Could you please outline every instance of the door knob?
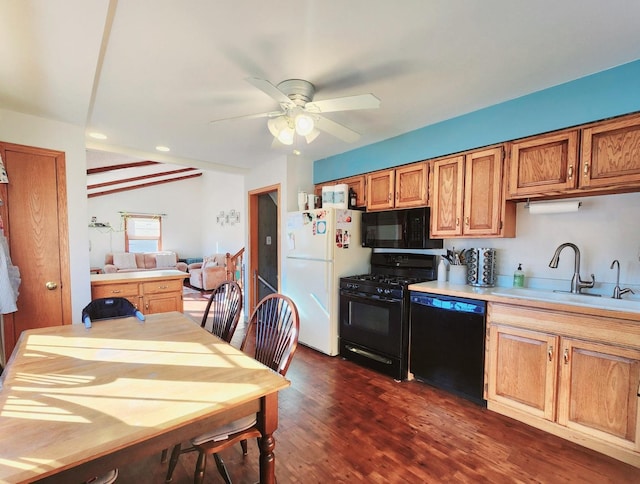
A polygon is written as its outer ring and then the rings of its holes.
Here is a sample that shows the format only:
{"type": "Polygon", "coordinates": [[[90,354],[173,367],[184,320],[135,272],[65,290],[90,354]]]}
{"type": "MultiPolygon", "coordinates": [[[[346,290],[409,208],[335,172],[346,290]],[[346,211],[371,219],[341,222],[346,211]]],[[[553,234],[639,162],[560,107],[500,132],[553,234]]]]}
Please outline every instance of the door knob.
{"type": "Polygon", "coordinates": [[[52,281],[48,281],[45,285],[48,290],[54,290],[58,287],[57,283],[56,283],[52,281]]]}

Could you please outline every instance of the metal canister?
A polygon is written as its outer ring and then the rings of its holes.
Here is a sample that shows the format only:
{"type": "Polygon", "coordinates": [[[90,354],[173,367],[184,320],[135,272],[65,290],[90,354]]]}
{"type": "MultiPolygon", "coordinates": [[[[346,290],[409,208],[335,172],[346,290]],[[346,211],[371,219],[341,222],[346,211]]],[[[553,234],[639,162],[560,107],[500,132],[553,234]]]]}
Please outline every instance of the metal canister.
{"type": "Polygon", "coordinates": [[[469,285],[483,287],[491,287],[495,286],[496,280],[495,268],[496,256],[496,250],[492,248],[471,248],[464,251],[465,261],[467,268],[467,282],[469,285]]]}

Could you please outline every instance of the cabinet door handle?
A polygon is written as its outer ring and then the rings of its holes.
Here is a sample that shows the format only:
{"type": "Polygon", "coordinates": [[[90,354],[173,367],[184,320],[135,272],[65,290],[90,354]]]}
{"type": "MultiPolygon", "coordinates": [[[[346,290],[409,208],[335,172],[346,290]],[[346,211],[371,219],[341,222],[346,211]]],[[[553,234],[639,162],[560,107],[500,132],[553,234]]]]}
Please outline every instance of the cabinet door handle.
{"type": "Polygon", "coordinates": [[[390,202],[392,198],[392,193],[388,193],[388,201],[390,202]]]}
{"type": "Polygon", "coordinates": [[[465,222],[466,226],[469,226],[469,222],[470,220],[468,216],[465,218],[465,222]]]}
{"type": "Polygon", "coordinates": [[[564,360],[564,363],[567,364],[568,364],[569,360],[569,349],[565,347],[563,356],[564,360]]]}
{"type": "Polygon", "coordinates": [[[584,166],[584,172],[583,170],[584,176],[588,176],[589,172],[589,163],[585,163],[584,166]]]}
{"type": "Polygon", "coordinates": [[[553,347],[551,344],[548,348],[548,359],[551,363],[553,356],[553,347]]]}
{"type": "Polygon", "coordinates": [[[166,285],[161,285],[163,286],[158,286],[158,289],[166,289],[169,287],[166,285]]]}
{"type": "Polygon", "coordinates": [[[460,220],[458,216],[456,219],[456,226],[459,226],[460,224],[460,220]]]}
{"type": "Polygon", "coordinates": [[[568,179],[571,180],[573,176],[573,165],[570,165],[568,168],[568,179]]]}
{"type": "Polygon", "coordinates": [[[112,292],[111,290],[112,294],[118,294],[122,292],[122,290],[112,290],[112,292]]]}

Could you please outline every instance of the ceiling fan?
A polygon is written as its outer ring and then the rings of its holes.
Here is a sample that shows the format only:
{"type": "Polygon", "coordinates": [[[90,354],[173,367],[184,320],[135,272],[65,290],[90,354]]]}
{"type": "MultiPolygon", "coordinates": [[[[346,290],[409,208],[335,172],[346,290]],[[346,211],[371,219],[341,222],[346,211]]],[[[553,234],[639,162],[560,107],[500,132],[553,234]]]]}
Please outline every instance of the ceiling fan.
{"type": "Polygon", "coordinates": [[[374,109],[380,107],[380,100],[372,94],[366,94],[314,101],[315,88],[313,84],[308,81],[300,79],[290,79],[282,81],[276,86],[266,80],[258,78],[246,78],[246,81],[261,90],[279,103],[280,110],[217,120],[211,123],[233,119],[269,118],[267,122],[268,129],[274,137],[274,143],[278,142],[287,145],[292,145],[296,134],[304,137],[307,143],[311,143],[322,131],[351,144],[359,139],[360,134],[349,128],[325,117],[321,114],[332,112],[365,109],[374,109]]]}

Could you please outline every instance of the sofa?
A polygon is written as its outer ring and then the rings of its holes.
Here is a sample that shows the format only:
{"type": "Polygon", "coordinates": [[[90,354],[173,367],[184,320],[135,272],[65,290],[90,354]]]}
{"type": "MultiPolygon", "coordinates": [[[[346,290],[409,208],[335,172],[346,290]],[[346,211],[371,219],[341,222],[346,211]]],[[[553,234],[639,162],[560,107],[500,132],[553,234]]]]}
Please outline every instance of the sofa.
{"type": "Polygon", "coordinates": [[[105,259],[104,273],[119,273],[139,271],[164,270],[179,270],[186,273],[188,268],[187,264],[179,261],[176,253],[167,251],[167,252],[136,253],[118,252],[106,254],[105,259]]]}
{"type": "Polygon", "coordinates": [[[188,265],[189,279],[190,286],[203,290],[210,290],[214,289],[223,282],[228,279],[227,264],[227,260],[228,254],[219,253],[204,257],[202,262],[193,263],[188,265]]]}

